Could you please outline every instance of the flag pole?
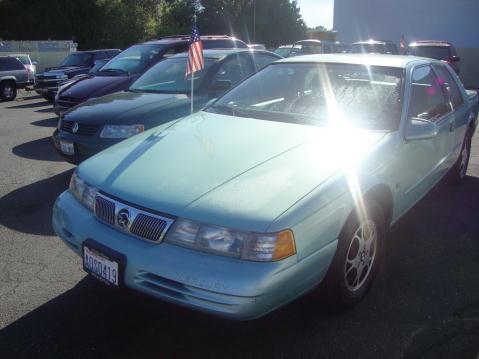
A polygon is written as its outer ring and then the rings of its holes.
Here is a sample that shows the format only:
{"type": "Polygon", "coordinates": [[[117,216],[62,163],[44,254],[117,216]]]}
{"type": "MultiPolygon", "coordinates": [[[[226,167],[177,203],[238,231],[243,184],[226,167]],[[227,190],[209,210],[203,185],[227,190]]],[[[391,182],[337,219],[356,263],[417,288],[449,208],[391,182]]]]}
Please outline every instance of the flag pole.
{"type": "MultiPolygon", "coordinates": [[[[193,113],[194,111],[194,72],[191,72],[191,91],[190,96],[191,94],[190,105],[190,113],[193,113]]],[[[195,25],[196,25],[197,16],[196,13],[196,8],[193,16],[193,20],[195,25]]],[[[189,50],[190,52],[190,49],[189,50]]]]}

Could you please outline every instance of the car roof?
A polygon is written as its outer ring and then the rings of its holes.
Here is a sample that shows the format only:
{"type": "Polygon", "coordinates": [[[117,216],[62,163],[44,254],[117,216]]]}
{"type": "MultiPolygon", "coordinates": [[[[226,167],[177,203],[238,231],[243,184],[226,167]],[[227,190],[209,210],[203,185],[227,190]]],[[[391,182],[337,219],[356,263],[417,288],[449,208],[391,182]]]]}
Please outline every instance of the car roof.
{"type": "Polygon", "coordinates": [[[369,40],[359,41],[352,44],[353,45],[371,44],[385,45],[386,44],[393,44],[395,43],[389,40],[371,40],[373,39],[369,40]]]}
{"type": "Polygon", "coordinates": [[[408,45],[411,47],[424,46],[433,46],[450,47],[453,45],[452,44],[446,41],[436,40],[423,40],[419,41],[416,41],[408,45]]]}
{"type": "MultiPolygon", "coordinates": [[[[236,49],[211,49],[203,50],[204,58],[222,59],[232,54],[239,53],[265,53],[270,54],[280,59],[281,57],[269,51],[265,50],[261,50],[246,48],[240,48],[236,49]]],[[[188,52],[184,52],[168,57],[169,58],[181,58],[188,57],[188,52]]]]}
{"type": "Polygon", "coordinates": [[[85,50],[73,52],[70,54],[79,53],[94,53],[108,51],[122,51],[119,49],[97,49],[95,50],[85,50]]]}
{"type": "MultiPolygon", "coordinates": [[[[173,35],[171,36],[167,36],[157,39],[145,42],[142,44],[153,44],[172,43],[179,42],[188,41],[191,39],[191,35],[173,35]]],[[[202,40],[225,40],[238,41],[242,41],[242,40],[226,35],[204,35],[200,36],[202,40]]]]}
{"type": "Polygon", "coordinates": [[[406,68],[410,63],[420,61],[432,63],[437,61],[432,59],[410,56],[391,55],[379,54],[318,54],[314,55],[307,55],[278,60],[279,63],[330,63],[353,64],[376,66],[380,66],[400,68],[406,68]]]}

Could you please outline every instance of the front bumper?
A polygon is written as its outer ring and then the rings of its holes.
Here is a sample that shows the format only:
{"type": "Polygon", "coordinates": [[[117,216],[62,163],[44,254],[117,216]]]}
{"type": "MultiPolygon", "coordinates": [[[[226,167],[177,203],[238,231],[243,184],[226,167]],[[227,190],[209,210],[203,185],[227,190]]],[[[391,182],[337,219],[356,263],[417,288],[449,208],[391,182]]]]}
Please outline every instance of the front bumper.
{"type": "Polygon", "coordinates": [[[121,139],[107,139],[99,138],[96,136],[85,136],[75,135],[56,129],[53,134],[52,137],[53,142],[56,149],[61,156],[70,163],[77,164],[113,145],[121,141],[121,139]],[[75,153],[73,156],[62,153],[60,145],[60,141],[64,141],[73,143],[75,153]]]}
{"type": "Polygon", "coordinates": [[[57,235],[76,253],[81,256],[83,241],[90,239],[127,257],[123,282],[127,287],[160,299],[193,309],[232,319],[247,320],[260,317],[314,288],[324,277],[335,251],[337,242],[335,241],[314,254],[298,262],[295,256],[277,262],[263,263],[246,261],[208,254],[165,243],[153,244],[129,236],[99,222],[89,210],[84,207],[68,192],[64,192],[57,200],[54,206],[52,224],[57,235]]]}

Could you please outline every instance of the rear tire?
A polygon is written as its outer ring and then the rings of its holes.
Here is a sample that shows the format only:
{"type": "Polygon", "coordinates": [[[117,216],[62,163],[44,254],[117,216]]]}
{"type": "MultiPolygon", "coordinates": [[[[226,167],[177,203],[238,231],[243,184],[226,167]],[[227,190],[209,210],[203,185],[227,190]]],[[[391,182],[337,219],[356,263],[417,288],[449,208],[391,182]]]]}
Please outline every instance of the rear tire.
{"type": "Polygon", "coordinates": [[[8,81],[6,82],[0,83],[0,98],[5,101],[11,101],[15,99],[17,95],[17,91],[15,83],[8,81]]]}
{"type": "Polygon", "coordinates": [[[461,150],[461,154],[459,158],[455,164],[451,169],[449,175],[449,183],[453,185],[460,185],[466,176],[469,162],[471,149],[472,135],[470,131],[467,131],[461,150]]]}
{"type": "Polygon", "coordinates": [[[345,308],[353,306],[362,300],[368,291],[381,265],[382,260],[386,227],[384,214],[381,208],[377,203],[371,201],[366,204],[366,212],[362,217],[356,209],[349,217],[340,235],[335,256],[323,283],[322,294],[327,296],[329,302],[333,307],[345,308]]]}

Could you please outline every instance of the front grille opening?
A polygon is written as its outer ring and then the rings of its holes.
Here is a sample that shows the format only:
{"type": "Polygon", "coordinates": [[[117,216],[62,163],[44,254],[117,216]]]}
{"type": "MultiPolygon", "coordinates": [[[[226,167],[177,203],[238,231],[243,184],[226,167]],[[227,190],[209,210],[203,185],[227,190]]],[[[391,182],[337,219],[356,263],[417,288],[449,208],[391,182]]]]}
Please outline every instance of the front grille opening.
{"type": "Polygon", "coordinates": [[[95,205],[95,213],[98,218],[106,222],[111,225],[115,225],[115,204],[112,202],[105,199],[101,197],[97,196],[96,198],[95,205]]]}
{"type": "Polygon", "coordinates": [[[160,241],[163,232],[167,224],[166,222],[160,219],[156,218],[143,214],[139,214],[135,219],[130,229],[131,233],[149,240],[156,242],[160,241]]]}

